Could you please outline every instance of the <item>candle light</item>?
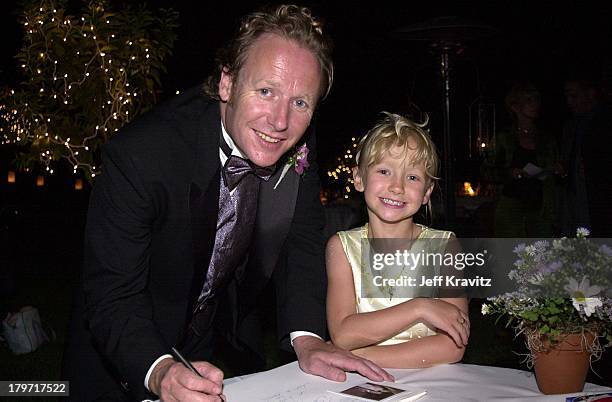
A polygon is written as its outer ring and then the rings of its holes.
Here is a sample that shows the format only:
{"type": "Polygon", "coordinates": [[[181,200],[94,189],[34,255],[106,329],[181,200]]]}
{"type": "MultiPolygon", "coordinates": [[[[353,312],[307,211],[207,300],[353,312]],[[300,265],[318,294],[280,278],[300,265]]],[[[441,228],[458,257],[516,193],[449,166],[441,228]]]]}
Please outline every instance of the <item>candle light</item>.
{"type": "Polygon", "coordinates": [[[82,190],[83,188],[83,183],[82,179],[77,179],[75,180],[75,184],[74,186],[75,190],[82,190]]]}
{"type": "Polygon", "coordinates": [[[37,187],[41,187],[44,186],[44,176],[42,175],[38,175],[36,181],[36,185],[37,187]]]}
{"type": "Polygon", "coordinates": [[[9,171],[8,174],[7,181],[12,184],[15,183],[16,179],[15,172],[13,171],[9,171]]]}
{"type": "Polygon", "coordinates": [[[475,191],[475,188],[474,190],[470,182],[464,182],[464,194],[470,196],[474,196],[478,195],[478,187],[475,191]]]}

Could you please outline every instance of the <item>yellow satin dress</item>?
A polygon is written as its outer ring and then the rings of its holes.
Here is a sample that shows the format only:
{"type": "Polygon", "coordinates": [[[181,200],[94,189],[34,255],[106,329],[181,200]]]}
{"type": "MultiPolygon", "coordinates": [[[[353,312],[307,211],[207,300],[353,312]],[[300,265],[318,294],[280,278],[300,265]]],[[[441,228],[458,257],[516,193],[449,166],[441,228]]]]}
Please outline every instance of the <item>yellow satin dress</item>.
{"type": "MultiPolygon", "coordinates": [[[[411,298],[399,297],[361,297],[362,293],[362,275],[366,270],[363,269],[361,261],[362,251],[362,240],[368,238],[368,224],[351,230],[338,232],[343,248],[351,267],[355,289],[356,301],[356,309],[357,313],[363,313],[381,310],[401,303],[412,299],[411,298]]],[[[390,345],[400,343],[427,336],[435,335],[437,333],[432,329],[420,321],[409,328],[387,340],[383,341],[378,345],[390,345]]],[[[422,225],[418,225],[422,230],[416,240],[434,239],[438,239],[438,241],[426,243],[424,244],[435,244],[436,251],[444,251],[446,243],[451,236],[453,232],[432,229],[422,225]]]]}

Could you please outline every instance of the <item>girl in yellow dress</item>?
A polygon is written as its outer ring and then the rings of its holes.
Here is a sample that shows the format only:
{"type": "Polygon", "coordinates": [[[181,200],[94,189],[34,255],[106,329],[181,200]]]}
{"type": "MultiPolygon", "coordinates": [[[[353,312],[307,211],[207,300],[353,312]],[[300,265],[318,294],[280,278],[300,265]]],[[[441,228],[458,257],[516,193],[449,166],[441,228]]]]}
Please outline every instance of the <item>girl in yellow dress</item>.
{"type": "Polygon", "coordinates": [[[362,263],[362,245],[373,239],[399,239],[433,245],[429,251],[444,252],[454,237],[451,232],[431,229],[413,222],[413,218],[422,206],[428,204],[437,178],[439,161],[435,147],[430,137],[423,127],[399,115],[387,114],[385,118],[380,122],[360,141],[356,158],[357,165],[353,172],[356,191],[363,192],[368,211],[369,223],[362,227],[338,233],[328,240],[326,257],[328,281],[327,304],[327,320],[332,341],[337,345],[387,368],[416,368],[460,361],[463,356],[469,335],[468,303],[465,297],[442,298],[426,297],[395,297],[389,286],[378,286],[385,297],[368,297],[362,292],[373,272],[362,263]]]}

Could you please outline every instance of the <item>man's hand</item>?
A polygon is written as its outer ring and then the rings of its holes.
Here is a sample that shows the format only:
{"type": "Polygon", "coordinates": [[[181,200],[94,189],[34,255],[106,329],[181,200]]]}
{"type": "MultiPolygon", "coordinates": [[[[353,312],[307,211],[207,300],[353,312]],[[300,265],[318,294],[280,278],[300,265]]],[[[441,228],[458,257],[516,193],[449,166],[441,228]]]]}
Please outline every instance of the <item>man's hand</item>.
{"type": "Polygon", "coordinates": [[[206,362],[194,362],[193,365],[202,377],[198,377],[182,364],[171,358],[163,360],[156,365],[149,379],[149,389],[158,396],[163,402],[185,401],[210,402],[218,402],[226,400],[222,394],[223,378],[223,372],[211,364],[206,362]]]}
{"type": "Polygon", "coordinates": [[[345,371],[356,372],[364,376],[373,381],[394,381],[394,377],[371,361],[357,356],[348,351],[341,349],[330,343],[327,343],[317,337],[305,335],[295,338],[293,346],[298,358],[300,368],[307,373],[320,376],[330,380],[342,382],[346,380],[346,375],[345,371]]]}

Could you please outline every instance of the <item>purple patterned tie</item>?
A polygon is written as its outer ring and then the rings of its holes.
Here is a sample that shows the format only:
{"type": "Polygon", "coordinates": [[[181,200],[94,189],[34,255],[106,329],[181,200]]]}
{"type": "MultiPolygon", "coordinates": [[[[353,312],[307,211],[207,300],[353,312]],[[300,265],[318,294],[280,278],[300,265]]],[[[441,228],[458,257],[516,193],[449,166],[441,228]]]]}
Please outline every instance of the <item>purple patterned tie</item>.
{"type": "MultiPolygon", "coordinates": [[[[192,322],[190,328],[196,335],[200,337],[207,333],[215,313],[217,301],[216,294],[219,289],[223,288],[233,275],[236,269],[245,264],[248,250],[250,244],[256,216],[260,179],[268,180],[274,172],[274,166],[265,168],[258,167],[249,161],[231,154],[221,170],[223,181],[220,185],[219,212],[213,253],[207,269],[206,278],[194,309],[192,322]]],[[[223,149],[224,141],[221,147],[227,156],[227,151],[223,149]]]]}

